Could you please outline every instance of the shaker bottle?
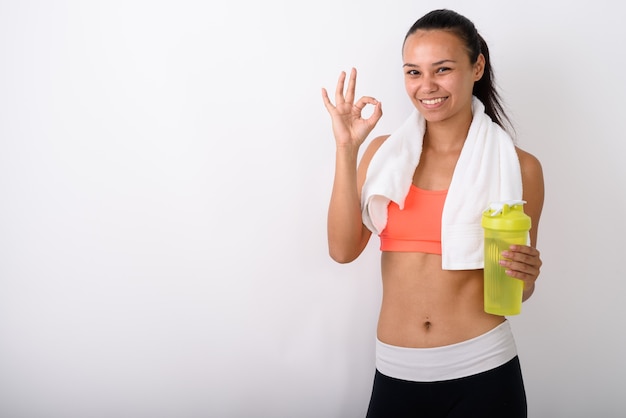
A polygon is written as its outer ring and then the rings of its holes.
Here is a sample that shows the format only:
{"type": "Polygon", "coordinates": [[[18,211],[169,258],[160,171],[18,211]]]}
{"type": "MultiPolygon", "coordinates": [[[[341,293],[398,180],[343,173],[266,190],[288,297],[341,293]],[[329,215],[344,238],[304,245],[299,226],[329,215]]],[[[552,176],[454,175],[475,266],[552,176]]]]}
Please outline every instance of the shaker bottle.
{"type": "Polygon", "coordinates": [[[531,225],[531,218],[523,212],[523,205],[527,202],[520,200],[494,202],[483,212],[481,225],[484,231],[484,308],[485,312],[497,315],[518,315],[521,311],[524,281],[506,275],[504,267],[499,264],[502,252],[509,249],[511,244],[527,245],[529,241],[529,232],[531,225]]]}

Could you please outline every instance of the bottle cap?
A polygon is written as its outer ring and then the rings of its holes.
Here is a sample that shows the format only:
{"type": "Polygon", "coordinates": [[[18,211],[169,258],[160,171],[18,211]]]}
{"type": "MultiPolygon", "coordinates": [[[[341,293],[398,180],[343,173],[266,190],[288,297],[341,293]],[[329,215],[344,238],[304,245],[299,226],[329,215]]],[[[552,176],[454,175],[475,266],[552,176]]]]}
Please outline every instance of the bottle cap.
{"type": "Polygon", "coordinates": [[[483,212],[481,225],[485,228],[498,230],[525,231],[530,229],[531,225],[531,219],[523,211],[523,206],[526,202],[522,200],[507,200],[509,201],[491,202],[487,209],[483,212]]]}

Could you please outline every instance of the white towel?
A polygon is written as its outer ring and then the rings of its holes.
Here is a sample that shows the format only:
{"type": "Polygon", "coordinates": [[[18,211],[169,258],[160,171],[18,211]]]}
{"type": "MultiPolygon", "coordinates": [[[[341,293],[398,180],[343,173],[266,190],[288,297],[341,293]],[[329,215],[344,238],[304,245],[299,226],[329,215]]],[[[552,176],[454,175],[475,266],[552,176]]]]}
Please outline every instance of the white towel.
{"type": "MultiPolygon", "coordinates": [[[[484,237],[480,222],[482,213],[492,201],[522,200],[522,181],[519,161],[512,138],[484,112],[484,105],[474,96],[472,103],[473,119],[465,142],[454,171],[442,213],[442,268],[448,270],[481,269],[484,265],[484,237]]],[[[425,125],[424,117],[415,110],[402,126],[383,143],[370,162],[361,198],[363,224],[374,233],[379,235],[387,224],[387,207],[390,201],[395,202],[402,210],[421,154],[425,125]]]]}

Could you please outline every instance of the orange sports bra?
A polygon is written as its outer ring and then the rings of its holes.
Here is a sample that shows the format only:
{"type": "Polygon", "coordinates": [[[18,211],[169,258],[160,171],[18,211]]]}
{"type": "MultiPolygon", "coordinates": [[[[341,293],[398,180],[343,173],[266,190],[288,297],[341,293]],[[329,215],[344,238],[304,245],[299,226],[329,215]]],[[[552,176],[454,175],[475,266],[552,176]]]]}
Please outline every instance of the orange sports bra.
{"type": "Polygon", "coordinates": [[[430,191],[421,189],[412,184],[405,200],[404,210],[400,210],[396,202],[390,202],[388,206],[388,217],[386,226],[380,235],[381,243],[380,250],[385,251],[408,252],[418,252],[442,255],[441,240],[441,226],[443,207],[447,194],[447,190],[430,191]]]}

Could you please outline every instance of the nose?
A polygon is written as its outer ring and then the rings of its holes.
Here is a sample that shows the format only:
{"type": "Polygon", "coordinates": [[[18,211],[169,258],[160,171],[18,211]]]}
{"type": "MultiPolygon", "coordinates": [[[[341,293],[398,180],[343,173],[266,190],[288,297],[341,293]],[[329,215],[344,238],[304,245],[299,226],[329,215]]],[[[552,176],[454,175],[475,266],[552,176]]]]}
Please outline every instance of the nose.
{"type": "Polygon", "coordinates": [[[431,93],[436,91],[438,86],[437,87],[436,81],[432,75],[428,74],[424,74],[422,78],[422,83],[420,87],[420,91],[423,93],[431,93]]]}

